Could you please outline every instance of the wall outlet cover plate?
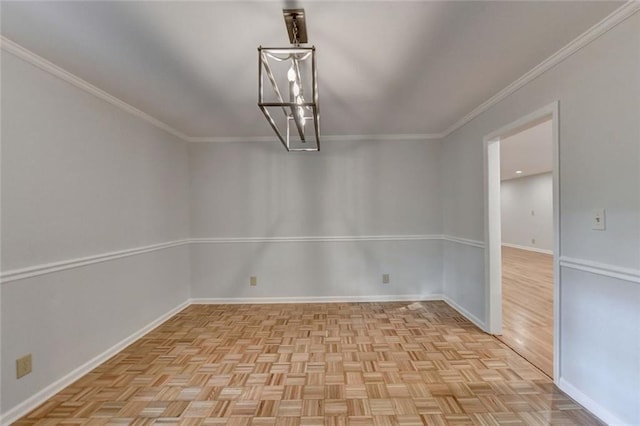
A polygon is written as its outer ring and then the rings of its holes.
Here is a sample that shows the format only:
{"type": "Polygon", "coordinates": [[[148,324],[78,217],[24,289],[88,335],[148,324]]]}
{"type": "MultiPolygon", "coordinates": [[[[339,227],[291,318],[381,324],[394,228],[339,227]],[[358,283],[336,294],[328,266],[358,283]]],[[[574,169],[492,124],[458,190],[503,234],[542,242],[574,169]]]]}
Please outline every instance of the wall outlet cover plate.
{"type": "Polygon", "coordinates": [[[606,224],[605,209],[603,208],[597,208],[599,209],[594,209],[592,212],[592,229],[595,230],[605,230],[606,228],[606,224]]]}

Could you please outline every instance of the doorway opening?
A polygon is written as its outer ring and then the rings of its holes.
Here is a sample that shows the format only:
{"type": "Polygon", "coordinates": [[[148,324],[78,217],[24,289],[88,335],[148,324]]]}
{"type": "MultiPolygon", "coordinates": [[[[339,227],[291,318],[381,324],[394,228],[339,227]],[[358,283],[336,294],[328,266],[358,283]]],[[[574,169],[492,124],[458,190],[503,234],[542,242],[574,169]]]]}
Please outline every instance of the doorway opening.
{"type": "Polygon", "coordinates": [[[559,295],[558,287],[559,231],[558,102],[555,102],[487,135],[484,140],[485,166],[485,239],[487,243],[485,258],[489,331],[554,380],[558,377],[559,336],[558,317],[559,295]]]}

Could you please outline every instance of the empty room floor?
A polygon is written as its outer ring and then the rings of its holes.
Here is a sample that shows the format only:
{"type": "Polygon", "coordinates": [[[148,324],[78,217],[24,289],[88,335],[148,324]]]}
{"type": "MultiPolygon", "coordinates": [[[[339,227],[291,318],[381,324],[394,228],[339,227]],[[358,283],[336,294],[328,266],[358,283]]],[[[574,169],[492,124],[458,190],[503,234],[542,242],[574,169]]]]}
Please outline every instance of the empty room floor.
{"type": "Polygon", "coordinates": [[[546,373],[549,377],[553,377],[553,255],[506,247],[502,247],[502,261],[503,333],[500,339],[533,364],[546,373]]]}
{"type": "Polygon", "coordinates": [[[15,424],[195,424],[260,425],[347,425],[542,424],[600,424],[594,417],[554,386],[550,379],[495,338],[482,332],[444,302],[399,303],[275,304],[271,305],[192,305],[187,308],[34,410],[15,424]]]}

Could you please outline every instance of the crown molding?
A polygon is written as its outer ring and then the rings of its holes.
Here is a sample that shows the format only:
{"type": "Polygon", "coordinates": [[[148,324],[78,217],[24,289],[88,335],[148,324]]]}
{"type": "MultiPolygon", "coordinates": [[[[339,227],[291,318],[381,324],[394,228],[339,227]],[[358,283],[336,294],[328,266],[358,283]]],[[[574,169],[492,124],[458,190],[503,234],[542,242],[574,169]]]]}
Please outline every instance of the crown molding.
{"type": "Polygon", "coordinates": [[[327,135],[322,137],[323,141],[413,141],[436,140],[442,139],[444,135],[443,133],[431,133],[429,134],[389,134],[367,135],[327,135]]]}
{"type": "Polygon", "coordinates": [[[263,136],[241,137],[214,137],[204,136],[202,137],[187,137],[187,141],[193,143],[223,143],[246,142],[279,142],[276,136],[263,136]]]}
{"type": "MultiPolygon", "coordinates": [[[[322,142],[329,141],[347,142],[356,141],[414,141],[437,140],[444,138],[444,133],[437,133],[433,134],[391,134],[335,135],[322,135],[322,142]]],[[[276,136],[255,136],[253,137],[187,137],[187,142],[198,143],[219,143],[242,142],[278,142],[276,136]]]]}
{"type": "Polygon", "coordinates": [[[448,136],[484,112],[521,88],[584,47],[640,10],[640,0],[630,0],[605,18],[590,28],[572,41],[529,71],[457,121],[443,132],[441,133],[443,138],[448,136]]]}
{"type": "MultiPolygon", "coordinates": [[[[418,141],[443,139],[542,74],[561,62],[640,10],[640,0],[630,0],[605,18],[559,50],[555,53],[450,126],[444,132],[423,134],[349,135],[324,135],[321,140],[330,141],[418,141]]],[[[0,36],[0,48],[57,77],[80,89],[85,91],[113,105],[186,142],[193,143],[257,142],[269,142],[276,141],[275,137],[269,136],[247,137],[238,137],[190,136],[160,120],[125,102],[30,51],[4,36],[0,36]]]]}
{"type": "Polygon", "coordinates": [[[23,47],[4,36],[0,36],[0,48],[53,75],[68,83],[113,105],[130,114],[147,122],[152,125],[181,139],[186,141],[188,138],[184,133],[178,130],[135,107],[121,100],[101,89],[82,79],[23,47]]]}

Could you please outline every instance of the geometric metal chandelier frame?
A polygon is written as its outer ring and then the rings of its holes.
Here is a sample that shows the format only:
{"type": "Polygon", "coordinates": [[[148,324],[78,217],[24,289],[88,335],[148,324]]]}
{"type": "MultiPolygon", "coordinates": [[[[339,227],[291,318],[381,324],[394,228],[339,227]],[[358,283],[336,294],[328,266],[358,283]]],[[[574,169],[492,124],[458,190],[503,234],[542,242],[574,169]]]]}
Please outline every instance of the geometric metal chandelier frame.
{"type": "Polygon", "coordinates": [[[258,50],[259,54],[259,88],[258,105],[285,148],[289,151],[320,151],[319,134],[319,118],[316,57],[315,47],[300,47],[268,48],[260,46],[258,50]],[[286,80],[274,73],[276,66],[280,73],[284,73],[283,69],[288,68],[286,80]],[[265,95],[265,85],[268,91],[265,95]]]}
{"type": "Polygon", "coordinates": [[[299,43],[307,43],[306,25],[304,9],[284,9],[283,13],[289,39],[293,46],[272,48],[259,46],[258,51],[259,55],[258,74],[258,105],[278,137],[287,151],[320,151],[319,132],[319,115],[316,52],[315,47],[301,47],[299,43]]]}

